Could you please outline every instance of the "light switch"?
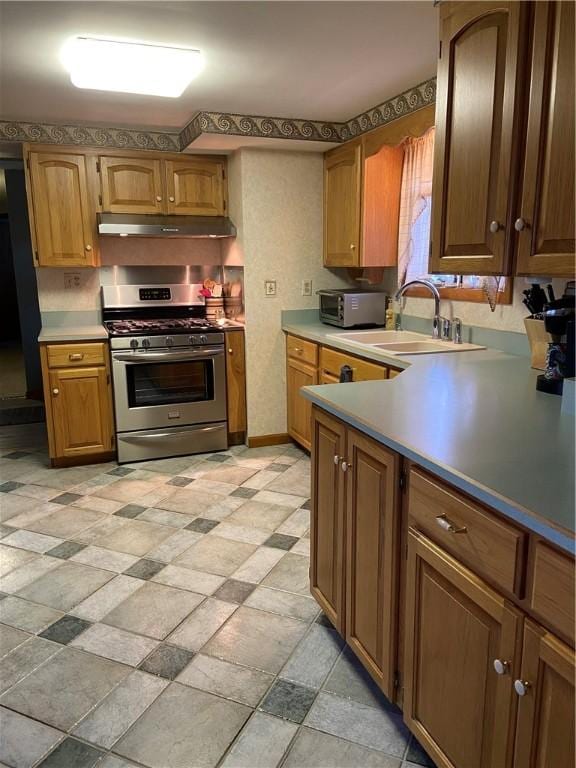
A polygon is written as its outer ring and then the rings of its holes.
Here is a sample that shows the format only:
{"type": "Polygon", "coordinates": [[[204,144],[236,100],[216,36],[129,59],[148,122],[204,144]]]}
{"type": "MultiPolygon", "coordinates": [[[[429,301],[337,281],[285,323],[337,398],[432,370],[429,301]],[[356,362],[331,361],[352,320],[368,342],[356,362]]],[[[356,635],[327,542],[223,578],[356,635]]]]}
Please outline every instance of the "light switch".
{"type": "Polygon", "coordinates": [[[311,296],[312,294],[312,280],[302,280],[301,292],[302,296],[311,296]]]}
{"type": "Polygon", "coordinates": [[[265,295],[268,297],[275,297],[277,292],[276,287],[276,280],[266,280],[265,283],[265,295]]]}
{"type": "Polygon", "coordinates": [[[80,273],[64,272],[64,289],[76,289],[81,287],[81,277],[80,273]]]}

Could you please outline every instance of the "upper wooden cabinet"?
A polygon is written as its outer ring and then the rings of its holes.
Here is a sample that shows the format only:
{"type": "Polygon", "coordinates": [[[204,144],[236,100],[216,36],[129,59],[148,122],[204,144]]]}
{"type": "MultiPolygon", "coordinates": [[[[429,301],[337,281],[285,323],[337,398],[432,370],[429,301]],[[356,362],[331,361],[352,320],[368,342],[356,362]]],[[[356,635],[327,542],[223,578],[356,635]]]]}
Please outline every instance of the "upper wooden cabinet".
{"type": "Polygon", "coordinates": [[[222,216],[225,210],[225,177],[224,162],[219,159],[191,157],[186,159],[149,159],[129,157],[103,156],[99,160],[101,183],[102,210],[106,212],[117,213],[150,213],[213,216],[222,216]]]}
{"type": "Polygon", "coordinates": [[[526,149],[522,193],[515,226],[518,231],[518,251],[517,274],[570,276],[574,271],[575,249],[575,68],[575,7],[573,2],[536,2],[535,7],[526,149]]]}
{"type": "Polygon", "coordinates": [[[359,141],[350,143],[327,154],[325,158],[324,183],[324,262],[326,266],[360,266],[361,154],[361,146],[359,141]]]}
{"type": "Polygon", "coordinates": [[[448,2],[440,6],[441,36],[437,86],[435,154],[433,182],[430,271],[443,273],[494,275],[509,274],[514,241],[512,223],[514,196],[514,181],[521,123],[520,96],[515,85],[522,70],[523,27],[526,8],[524,2],[448,2]]]}
{"type": "Polygon", "coordinates": [[[146,214],[161,213],[165,207],[161,161],[157,159],[129,158],[101,156],[99,160],[99,166],[101,181],[102,211],[116,213],[137,213],[146,214]]]}
{"type": "Polygon", "coordinates": [[[66,154],[47,152],[30,152],[27,159],[26,172],[30,219],[35,261],[38,266],[93,266],[98,262],[95,246],[95,224],[94,205],[90,197],[85,156],[81,154],[66,154]]]}
{"type": "Polygon", "coordinates": [[[167,214],[180,214],[210,216],[222,216],[225,212],[225,200],[224,187],[225,171],[223,162],[202,158],[193,158],[184,160],[172,160],[166,161],[165,166],[167,189],[167,214]]]}

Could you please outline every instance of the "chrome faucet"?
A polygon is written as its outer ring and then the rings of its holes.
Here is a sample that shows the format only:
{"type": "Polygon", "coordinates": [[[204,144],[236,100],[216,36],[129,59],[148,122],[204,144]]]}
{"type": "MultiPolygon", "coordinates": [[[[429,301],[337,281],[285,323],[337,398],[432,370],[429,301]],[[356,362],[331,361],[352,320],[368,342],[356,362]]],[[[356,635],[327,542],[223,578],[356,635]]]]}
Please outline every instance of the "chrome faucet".
{"type": "MultiPolygon", "coordinates": [[[[416,279],[405,283],[399,288],[395,295],[395,300],[399,301],[407,290],[414,285],[419,285],[428,289],[432,295],[435,303],[434,310],[432,337],[436,339],[440,338],[440,330],[443,319],[440,315],[440,295],[437,288],[431,281],[423,279],[416,279]]],[[[396,326],[397,330],[402,330],[402,310],[400,303],[396,326]]]]}

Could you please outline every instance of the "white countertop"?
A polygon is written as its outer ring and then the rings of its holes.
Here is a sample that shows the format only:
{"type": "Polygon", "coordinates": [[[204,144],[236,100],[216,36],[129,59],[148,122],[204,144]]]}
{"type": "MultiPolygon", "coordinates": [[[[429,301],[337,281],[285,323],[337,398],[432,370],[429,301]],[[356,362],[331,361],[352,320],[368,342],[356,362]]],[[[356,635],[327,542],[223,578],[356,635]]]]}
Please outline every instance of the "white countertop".
{"type": "Polygon", "coordinates": [[[71,342],[97,340],[108,340],[108,334],[104,326],[97,324],[98,325],[55,327],[42,327],[38,339],[38,343],[49,342],[71,342]]]}

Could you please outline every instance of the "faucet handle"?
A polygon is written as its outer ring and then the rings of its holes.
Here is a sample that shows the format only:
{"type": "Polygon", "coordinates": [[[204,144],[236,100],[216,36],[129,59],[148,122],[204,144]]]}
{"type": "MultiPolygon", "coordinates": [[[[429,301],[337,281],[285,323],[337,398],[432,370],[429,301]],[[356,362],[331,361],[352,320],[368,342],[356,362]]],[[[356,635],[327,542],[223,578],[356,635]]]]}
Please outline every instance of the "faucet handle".
{"type": "Polygon", "coordinates": [[[458,344],[462,344],[462,320],[456,316],[453,321],[453,331],[454,329],[453,339],[454,343],[458,344]]]}
{"type": "Polygon", "coordinates": [[[442,340],[451,341],[452,322],[447,318],[441,317],[440,320],[441,332],[441,336],[442,340]]]}

